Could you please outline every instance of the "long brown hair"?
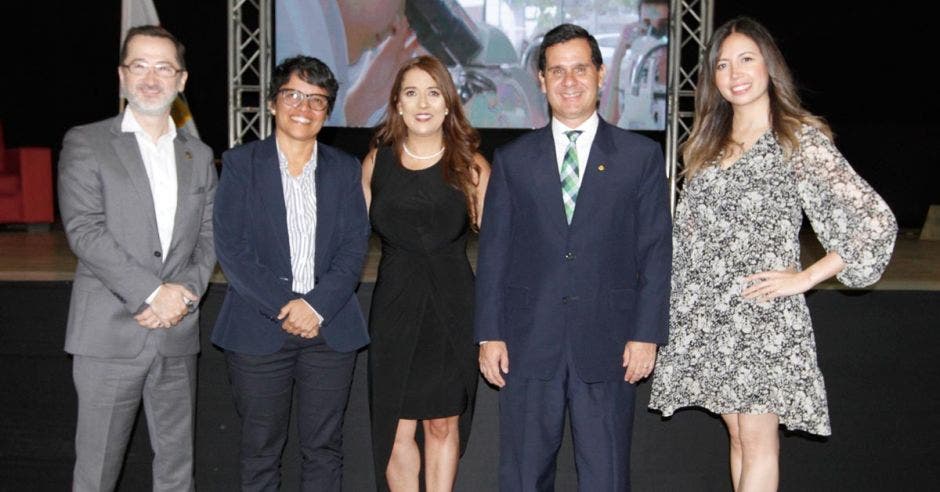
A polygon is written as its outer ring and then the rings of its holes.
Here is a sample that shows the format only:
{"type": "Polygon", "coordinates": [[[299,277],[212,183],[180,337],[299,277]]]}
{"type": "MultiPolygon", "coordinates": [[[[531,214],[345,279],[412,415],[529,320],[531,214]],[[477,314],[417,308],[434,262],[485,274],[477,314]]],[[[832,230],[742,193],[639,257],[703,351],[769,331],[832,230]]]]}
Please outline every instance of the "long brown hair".
{"type": "Polygon", "coordinates": [[[722,152],[735,144],[731,137],[733,114],[732,106],[722,96],[715,83],[715,71],[721,45],[732,33],[739,33],[748,37],[759,47],[769,74],[768,92],[770,103],[771,128],[787,156],[799,148],[798,134],[804,124],[817,128],[832,138],[831,130],[823,119],[810,113],[803,108],[791,73],[778,47],[767,29],[753,19],[746,17],[738,17],[725,23],[714,32],[707,49],[707,55],[702,65],[695,95],[695,117],[690,136],[681,149],[684,162],[683,174],[688,179],[707,166],[714,165],[722,152]]]}
{"type": "Polygon", "coordinates": [[[432,77],[443,95],[448,113],[444,118],[442,130],[445,150],[441,160],[443,176],[446,182],[463,193],[466,200],[466,206],[472,227],[476,228],[477,218],[477,198],[476,187],[479,182],[479,170],[474,159],[480,144],[479,134],[470,124],[467,119],[451,77],[444,65],[437,58],[430,56],[419,56],[406,62],[399,70],[392,87],[384,120],[377,129],[373,146],[389,146],[400,154],[407,135],[408,129],[402,117],[396,110],[405,74],[414,69],[422,70],[432,77]]]}

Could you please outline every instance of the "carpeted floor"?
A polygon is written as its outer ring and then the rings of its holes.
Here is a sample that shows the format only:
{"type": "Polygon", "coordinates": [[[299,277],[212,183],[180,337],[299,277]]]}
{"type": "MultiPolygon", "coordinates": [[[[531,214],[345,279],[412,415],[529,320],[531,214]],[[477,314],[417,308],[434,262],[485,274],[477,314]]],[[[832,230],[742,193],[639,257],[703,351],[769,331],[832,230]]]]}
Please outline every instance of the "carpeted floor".
{"type": "MultiPolygon", "coordinates": [[[[940,478],[940,292],[896,291],[855,292],[817,291],[808,296],[816,327],[820,364],[826,377],[834,435],[826,440],[786,433],[781,444],[782,490],[922,490],[940,478]]],[[[71,362],[62,347],[70,284],[66,282],[0,282],[0,491],[68,490],[74,453],[75,395],[71,380],[71,362]]],[[[634,490],[731,490],[726,467],[726,440],[720,420],[700,410],[685,410],[667,421],[645,410],[650,385],[643,383],[639,389],[632,461],[634,490]]],[[[224,294],[224,285],[213,284],[203,307],[203,352],[200,356],[197,435],[197,488],[203,491],[237,491],[237,448],[238,430],[221,353],[206,341],[224,294]]],[[[496,392],[481,385],[477,415],[467,455],[462,459],[457,491],[496,491],[497,440],[496,392]]],[[[369,439],[364,354],[359,358],[345,426],[346,469],[344,489],[353,492],[374,490],[369,439]]],[[[139,421],[128,453],[119,491],[150,490],[150,453],[145,424],[139,421]]],[[[559,455],[556,491],[577,490],[570,441],[567,437],[559,455]]],[[[291,440],[285,453],[283,490],[297,490],[299,464],[295,442],[291,440]]],[[[363,284],[359,296],[367,308],[372,284],[363,284]]]]}

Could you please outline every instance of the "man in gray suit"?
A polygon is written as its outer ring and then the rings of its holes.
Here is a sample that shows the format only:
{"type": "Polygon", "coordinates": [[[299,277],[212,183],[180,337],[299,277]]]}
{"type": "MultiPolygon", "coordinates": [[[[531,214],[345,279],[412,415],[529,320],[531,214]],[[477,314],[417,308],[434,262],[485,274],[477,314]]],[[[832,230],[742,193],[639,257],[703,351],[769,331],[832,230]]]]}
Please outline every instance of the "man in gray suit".
{"type": "Polygon", "coordinates": [[[165,29],[153,25],[131,28],[123,44],[118,75],[128,109],[116,117],[71,129],[65,136],[59,166],[59,200],[62,219],[71,248],[79,260],[71,297],[65,350],[73,355],[73,376],[78,398],[78,414],[73,491],[112,490],[120,473],[126,447],[142,398],[153,450],[153,490],[193,490],[193,429],[196,376],[196,357],[199,347],[197,307],[215,265],[212,231],[213,200],[217,178],[211,149],[173,124],[169,109],[187,79],[181,43],[165,29]]]}

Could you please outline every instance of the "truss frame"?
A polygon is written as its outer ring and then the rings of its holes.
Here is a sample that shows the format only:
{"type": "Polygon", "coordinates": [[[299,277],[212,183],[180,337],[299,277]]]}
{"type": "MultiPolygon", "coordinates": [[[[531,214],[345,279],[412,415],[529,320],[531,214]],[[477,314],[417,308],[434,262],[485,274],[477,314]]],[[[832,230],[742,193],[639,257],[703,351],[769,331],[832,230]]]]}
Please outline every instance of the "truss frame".
{"type": "Polygon", "coordinates": [[[669,181],[670,206],[674,213],[677,196],[678,175],[680,171],[679,146],[689,135],[694,117],[694,95],[705,51],[713,29],[713,0],[670,0],[670,36],[668,77],[668,120],[666,130],[666,174],[669,181]]]}
{"type": "Polygon", "coordinates": [[[265,138],[271,131],[271,123],[264,95],[267,94],[272,64],[272,0],[227,0],[228,14],[228,112],[229,146],[236,146],[249,140],[265,138]]]}

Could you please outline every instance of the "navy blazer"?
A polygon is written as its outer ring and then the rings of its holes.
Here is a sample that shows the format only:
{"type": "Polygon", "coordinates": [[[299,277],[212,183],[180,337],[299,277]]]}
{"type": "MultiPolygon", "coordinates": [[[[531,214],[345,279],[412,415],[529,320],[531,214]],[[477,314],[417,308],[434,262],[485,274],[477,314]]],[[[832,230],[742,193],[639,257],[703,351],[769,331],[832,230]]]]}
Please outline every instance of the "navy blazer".
{"type": "Polygon", "coordinates": [[[570,227],[566,220],[554,143],[550,125],[526,134],[496,151],[486,197],[480,237],[476,289],[475,339],[507,342],[511,376],[543,379],[553,378],[568,344],[579,376],[586,382],[609,381],[623,378],[622,357],[626,341],[667,342],[671,260],[671,225],[664,160],[660,146],[648,138],[617,128],[601,120],[589,154],[570,227]]]}
{"type": "Polygon", "coordinates": [[[317,209],[315,265],[316,284],[314,289],[302,294],[292,292],[292,274],[285,203],[275,140],[272,136],[266,139],[239,146],[224,153],[222,172],[215,201],[214,218],[216,254],[228,281],[228,291],[211,337],[212,342],[226,350],[255,355],[269,354],[279,350],[290,334],[284,331],[276,317],[281,308],[292,299],[302,297],[324,318],[319,333],[333,350],[343,352],[353,351],[366,345],[369,341],[366,325],[355,293],[367,251],[370,230],[361,185],[361,165],[350,154],[317,142],[317,166],[315,174],[317,209]]]}

